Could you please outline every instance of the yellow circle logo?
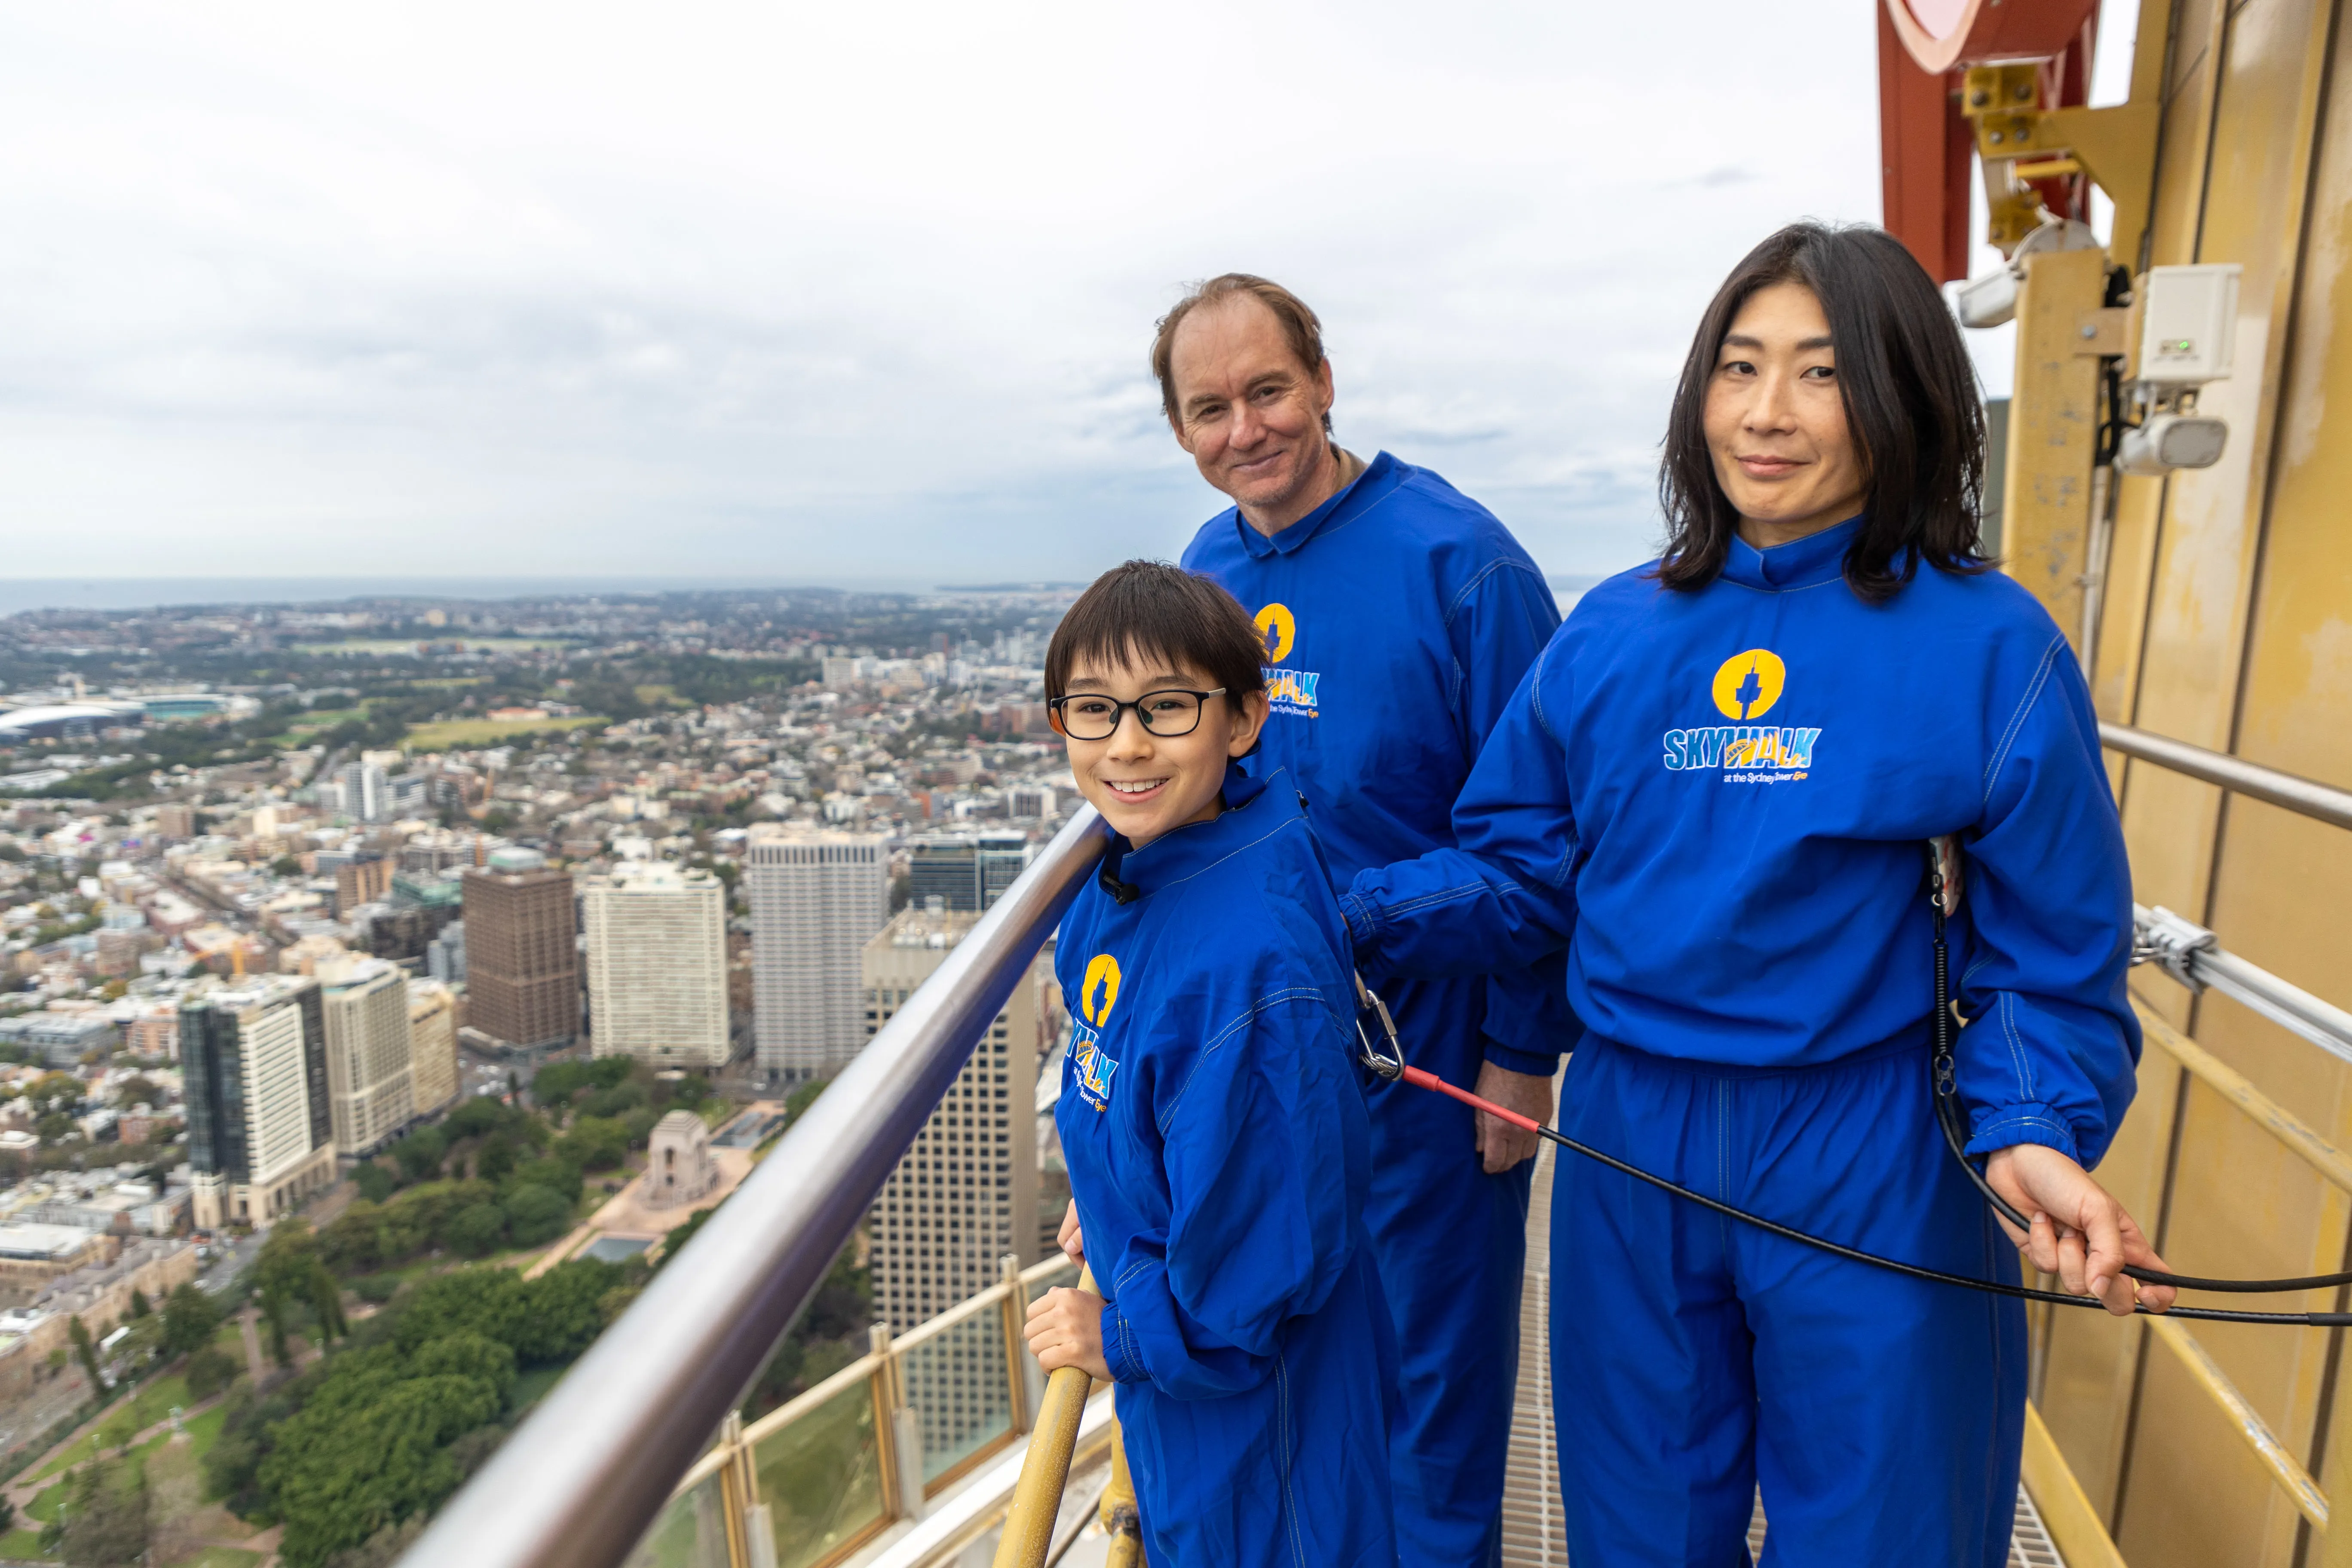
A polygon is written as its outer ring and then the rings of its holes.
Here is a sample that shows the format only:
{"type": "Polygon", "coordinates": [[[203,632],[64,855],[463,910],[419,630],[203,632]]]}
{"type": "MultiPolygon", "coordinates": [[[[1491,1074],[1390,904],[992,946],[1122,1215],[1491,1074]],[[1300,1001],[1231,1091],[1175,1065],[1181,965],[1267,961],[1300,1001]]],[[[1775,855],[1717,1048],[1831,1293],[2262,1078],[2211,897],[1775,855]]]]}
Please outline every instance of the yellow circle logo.
{"type": "Polygon", "coordinates": [[[1265,605],[1254,619],[1264,642],[1265,661],[1270,664],[1279,664],[1294,646],[1296,635],[1295,617],[1286,605],[1277,603],[1265,605]]]}
{"type": "Polygon", "coordinates": [[[1098,1027],[1104,1026],[1118,999],[1121,983],[1120,968],[1114,956],[1105,953],[1095,956],[1087,965],[1080,998],[1082,1010],[1088,1023],[1098,1027]]]}
{"type": "Polygon", "coordinates": [[[1717,707],[1726,717],[1740,721],[1757,719],[1773,707],[1782,693],[1786,676],[1784,662],[1769,649],[1754,648],[1736,655],[1720,665],[1712,682],[1712,697],[1717,707]]]}

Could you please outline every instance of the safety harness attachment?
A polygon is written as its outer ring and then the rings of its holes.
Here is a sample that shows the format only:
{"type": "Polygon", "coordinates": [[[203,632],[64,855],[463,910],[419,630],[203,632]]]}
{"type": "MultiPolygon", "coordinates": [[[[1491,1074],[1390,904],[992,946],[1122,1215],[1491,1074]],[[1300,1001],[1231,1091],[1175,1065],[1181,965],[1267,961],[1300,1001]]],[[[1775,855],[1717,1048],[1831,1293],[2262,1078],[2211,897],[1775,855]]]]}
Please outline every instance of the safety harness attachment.
{"type": "MultiPolygon", "coordinates": [[[[2101,1310],[2107,1310],[2100,1299],[1978,1279],[1889,1258],[1801,1231],[1699,1193],[1570,1138],[1555,1128],[1491,1102],[1407,1062],[1391,1014],[1359,975],[1356,979],[1360,1065],[1381,1082],[1402,1081],[1449,1097],[1631,1178],[1769,1234],[1837,1257],[1921,1280],[2018,1300],[2101,1310]]],[[[1936,1116],[1948,1147],[1989,1205],[2020,1229],[2030,1232],[2031,1222],[1994,1190],[1974,1161],[1966,1156],[1966,1117],[1956,1089],[1955,1020],[1950,996],[1947,920],[1958,907],[1963,876],[1957,840],[1948,835],[1928,844],[1935,1000],[1931,1071],[1936,1116]]],[[[2352,1272],[2298,1279],[2214,1280],[2127,1266],[2121,1272],[2138,1281],[2183,1289],[2245,1293],[2284,1292],[2352,1283],[2352,1272]]],[[[2161,1314],[2178,1319],[2302,1327],[2352,1327],[2352,1311],[2261,1312],[2175,1306],[2161,1314]]],[[[2157,1315],[2154,1309],[2135,1303],[2134,1313],[2157,1315]]]]}

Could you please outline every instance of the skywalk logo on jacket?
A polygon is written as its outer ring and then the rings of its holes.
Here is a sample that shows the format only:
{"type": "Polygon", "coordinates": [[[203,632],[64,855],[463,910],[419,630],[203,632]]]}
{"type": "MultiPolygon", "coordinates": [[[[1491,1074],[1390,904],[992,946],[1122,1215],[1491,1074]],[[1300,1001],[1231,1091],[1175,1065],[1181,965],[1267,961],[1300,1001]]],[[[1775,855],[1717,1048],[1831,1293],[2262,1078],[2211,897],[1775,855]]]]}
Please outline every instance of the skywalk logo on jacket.
{"type": "Polygon", "coordinates": [[[1081,1097],[1097,1112],[1108,1110],[1112,1080],[1120,1064],[1102,1050],[1099,1030],[1107,1026],[1119,995],[1123,977],[1117,959],[1108,953],[1098,953],[1088,962],[1079,999],[1084,1022],[1074,1020],[1071,1046],[1071,1069],[1081,1097]]]}
{"type": "Polygon", "coordinates": [[[1319,716],[1318,695],[1319,672],[1305,671],[1285,667],[1282,662],[1294,648],[1297,636],[1294,613],[1284,604],[1271,603],[1261,609],[1254,619],[1264,639],[1266,662],[1264,668],[1271,712],[1314,719],[1319,716]]]}
{"type": "Polygon", "coordinates": [[[1670,771],[1724,769],[1726,783],[1777,783],[1799,781],[1808,777],[1821,728],[1761,726],[1744,721],[1761,717],[1778,704],[1786,684],[1786,663],[1771,649],[1756,647],[1736,654],[1720,664],[1709,687],[1713,704],[1725,717],[1743,721],[1733,725],[1668,730],[1664,736],[1664,764],[1670,771]]]}

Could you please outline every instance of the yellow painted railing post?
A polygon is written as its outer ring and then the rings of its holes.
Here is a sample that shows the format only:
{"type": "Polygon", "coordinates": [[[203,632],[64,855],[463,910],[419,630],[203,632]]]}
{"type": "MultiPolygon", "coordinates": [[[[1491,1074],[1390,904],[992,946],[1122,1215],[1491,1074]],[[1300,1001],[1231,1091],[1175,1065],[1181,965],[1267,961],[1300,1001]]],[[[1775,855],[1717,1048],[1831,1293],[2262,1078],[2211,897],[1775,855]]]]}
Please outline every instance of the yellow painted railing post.
{"type": "MultiPolygon", "coordinates": [[[[2336,1430],[2329,1434],[2322,1467],[2324,1489],[2327,1499],[2352,1498],[2352,1423],[2339,1415],[2335,1424],[2336,1430]]],[[[2315,1554],[2320,1568],[2352,1568],[2352,1527],[2342,1531],[2324,1531],[2320,1551],[2315,1554]]],[[[2336,1409],[2339,1413],[2346,1409],[2339,1394],[2336,1409]]]]}
{"type": "Polygon", "coordinates": [[[1100,1500],[1097,1518],[1109,1540],[1105,1568],[1144,1568],[1145,1561],[1136,1495],[1124,1454],[1123,1435],[1114,1421],[1112,1442],[1112,1474],[1100,1500]]]}
{"type": "Polygon", "coordinates": [[[875,1323],[869,1328],[869,1353],[878,1358],[871,1382],[872,1417],[877,1447],[877,1463],[885,1518],[910,1517],[910,1502],[919,1504],[919,1498],[909,1500],[904,1497],[895,1412],[901,1402],[896,1374],[896,1358],[890,1354],[891,1336],[887,1323],[875,1323]]]}
{"type": "MultiPolygon", "coordinates": [[[[1032,1432],[1013,1500],[993,1561],[993,1568],[1044,1568],[1092,1381],[1084,1370],[1066,1366],[1052,1373],[1032,1432]]],[[[1076,1288],[1091,1293],[1095,1288],[1090,1270],[1084,1270],[1076,1288]]]]}
{"type": "Polygon", "coordinates": [[[1026,1294],[1021,1284],[1022,1263],[1017,1254],[1004,1254],[1000,1260],[1000,1279],[1006,1290],[1000,1315],[1006,1375],[1011,1431],[1019,1432],[1028,1430],[1032,1421],[1027,1375],[1024,1364],[1026,1294]]]}
{"type": "MultiPolygon", "coordinates": [[[[2084,329],[2096,329],[2105,294],[2106,258],[2101,250],[2081,250],[2032,254],[2017,306],[2016,365],[2006,448],[2001,546],[2007,571],[2032,593],[2073,641],[2080,638],[2087,579],[2102,564],[2090,559],[2094,460],[2097,436],[2100,363],[2084,329]]],[[[2077,657],[2088,662],[2088,650],[2076,648],[2077,657]]]]}
{"type": "Polygon", "coordinates": [[[2126,1568],[2098,1512],[2084,1492],[2036,1410],[2028,1404],[2021,1477],[2052,1539],[2070,1568],[2126,1568]]]}

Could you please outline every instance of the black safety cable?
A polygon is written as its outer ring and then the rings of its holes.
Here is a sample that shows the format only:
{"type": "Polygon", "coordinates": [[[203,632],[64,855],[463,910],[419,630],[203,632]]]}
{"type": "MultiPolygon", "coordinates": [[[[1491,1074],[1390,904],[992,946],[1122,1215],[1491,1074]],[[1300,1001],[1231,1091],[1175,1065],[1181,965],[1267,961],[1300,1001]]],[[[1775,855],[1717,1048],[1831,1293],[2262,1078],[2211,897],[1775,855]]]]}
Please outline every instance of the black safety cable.
{"type": "MultiPolygon", "coordinates": [[[[1986,1202],[2020,1231],[2031,1232],[2031,1220],[1993,1188],[1974,1160],[1964,1152],[1968,1139],[1964,1114],[1957,1093],[1946,922],[1948,912],[1958,904],[1957,860],[1948,865],[1932,843],[1927,853],[1934,954],[1933,1071],[1937,1120],[1948,1147],[1986,1202]]],[[[2352,1271],[2308,1277],[2261,1279],[2221,1279],[2182,1275],[2126,1264],[2120,1272],[2144,1283],[2213,1292],[2247,1294],[2283,1293],[2352,1284],[2352,1271]]]]}
{"type": "MultiPolygon", "coordinates": [[[[1844,1246],[1764,1217],[1695,1191],[1572,1139],[1554,1128],[1486,1100],[1402,1060],[1401,1043],[1387,1010],[1375,993],[1360,991],[1367,1010],[1377,1016],[1390,1045],[1386,1053],[1375,1047],[1359,1017],[1361,1065],[1386,1081],[1401,1080],[1444,1095],[1517,1126],[1573,1152],[1714,1212],[1778,1237],[1850,1260],[1915,1279],[2020,1300],[2106,1311],[2100,1299],[2002,1283],[1918,1266],[1844,1246]]],[[[2352,1312],[2260,1312],[2175,1306],[2159,1314],[2178,1319],[2292,1326],[2352,1327],[2352,1312]]],[[[2152,1308],[2135,1303],[2134,1312],[2158,1316],[2152,1308]]]]}

